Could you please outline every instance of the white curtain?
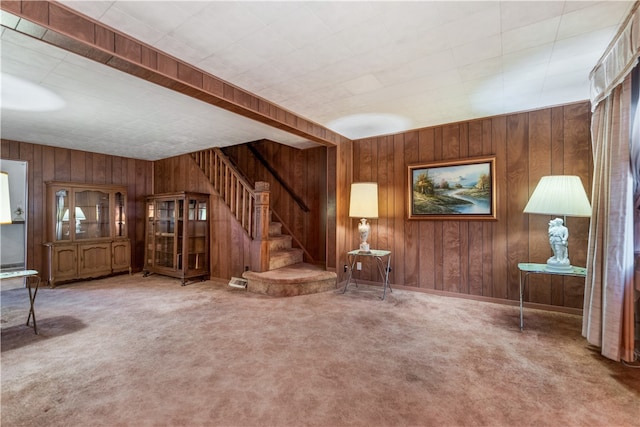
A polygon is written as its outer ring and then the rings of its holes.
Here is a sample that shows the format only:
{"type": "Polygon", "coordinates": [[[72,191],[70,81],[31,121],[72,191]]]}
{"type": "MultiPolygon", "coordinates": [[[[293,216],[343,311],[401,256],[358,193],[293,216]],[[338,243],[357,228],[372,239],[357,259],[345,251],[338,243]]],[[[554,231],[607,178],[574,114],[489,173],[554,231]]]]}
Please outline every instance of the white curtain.
{"type": "Polygon", "coordinates": [[[592,130],[594,165],[592,200],[592,214],[590,227],[583,323],[583,334],[591,344],[601,347],[603,355],[614,360],[633,360],[633,339],[629,356],[624,338],[627,327],[633,327],[633,323],[626,325],[623,321],[625,310],[626,294],[633,289],[634,259],[633,216],[633,182],[630,165],[629,138],[629,121],[631,82],[630,77],[598,105],[592,119],[592,130]]]}
{"type": "Polygon", "coordinates": [[[634,355],[634,223],[634,196],[635,190],[634,176],[637,165],[631,131],[632,71],[640,54],[640,13],[636,2],[624,24],[591,74],[592,100],[593,113],[591,126],[594,162],[593,192],[584,305],[583,328],[582,332],[589,342],[600,347],[603,355],[614,360],[634,361],[634,355]]]}
{"type": "MultiPolygon", "coordinates": [[[[631,145],[630,149],[631,163],[631,169],[634,181],[634,211],[635,217],[634,221],[635,225],[635,246],[636,259],[640,260],[640,65],[637,64],[633,72],[632,83],[632,87],[633,91],[632,96],[631,145]]],[[[637,280],[636,289],[640,292],[640,280],[637,280]]]]}

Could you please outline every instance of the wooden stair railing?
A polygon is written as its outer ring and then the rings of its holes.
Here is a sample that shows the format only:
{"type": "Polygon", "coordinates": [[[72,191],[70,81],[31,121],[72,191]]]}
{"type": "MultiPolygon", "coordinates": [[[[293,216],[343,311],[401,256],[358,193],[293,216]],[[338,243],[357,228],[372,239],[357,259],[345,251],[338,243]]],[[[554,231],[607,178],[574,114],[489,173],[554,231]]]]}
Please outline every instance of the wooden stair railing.
{"type": "Polygon", "coordinates": [[[247,234],[252,239],[251,262],[253,271],[260,272],[267,271],[269,264],[269,244],[268,240],[269,226],[269,184],[265,182],[256,182],[255,188],[237,171],[232,163],[219,148],[214,148],[193,153],[192,156],[215,190],[224,201],[247,234]]]}
{"type": "Polygon", "coordinates": [[[192,154],[192,156],[207,178],[234,215],[243,228],[251,238],[255,237],[253,233],[253,220],[255,201],[255,196],[253,186],[237,172],[232,163],[219,148],[212,148],[212,149],[200,151],[192,154]]]}

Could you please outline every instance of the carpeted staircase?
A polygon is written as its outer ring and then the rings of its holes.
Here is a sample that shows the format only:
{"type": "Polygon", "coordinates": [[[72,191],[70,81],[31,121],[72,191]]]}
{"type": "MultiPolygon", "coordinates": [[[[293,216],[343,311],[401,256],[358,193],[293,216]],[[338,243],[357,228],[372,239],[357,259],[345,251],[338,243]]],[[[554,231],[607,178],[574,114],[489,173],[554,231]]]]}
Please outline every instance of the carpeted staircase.
{"type": "Polygon", "coordinates": [[[303,262],[303,253],[302,249],[292,247],[292,237],[282,233],[282,223],[271,221],[269,228],[270,254],[269,265],[269,271],[260,273],[248,271],[243,273],[243,279],[247,280],[246,289],[250,292],[275,296],[292,296],[309,294],[327,291],[336,288],[337,276],[335,272],[330,272],[313,265],[303,262]]]}
{"type": "MultiPolygon", "coordinates": [[[[247,271],[243,273],[242,278],[232,277],[229,286],[244,288],[251,292],[275,296],[289,296],[310,294],[335,289],[337,281],[336,273],[303,262],[303,249],[292,248],[292,236],[282,233],[282,223],[273,221],[270,216],[269,233],[269,244],[270,250],[268,271],[260,273],[247,271]]],[[[246,218],[252,218],[251,213],[247,213],[245,209],[239,209],[238,206],[245,206],[244,202],[239,204],[235,197],[253,194],[254,188],[236,167],[218,147],[191,154],[193,159],[205,175],[213,188],[220,196],[245,231],[251,236],[252,222],[246,218]]],[[[253,199],[249,199],[248,205],[251,212],[253,199]]]]}

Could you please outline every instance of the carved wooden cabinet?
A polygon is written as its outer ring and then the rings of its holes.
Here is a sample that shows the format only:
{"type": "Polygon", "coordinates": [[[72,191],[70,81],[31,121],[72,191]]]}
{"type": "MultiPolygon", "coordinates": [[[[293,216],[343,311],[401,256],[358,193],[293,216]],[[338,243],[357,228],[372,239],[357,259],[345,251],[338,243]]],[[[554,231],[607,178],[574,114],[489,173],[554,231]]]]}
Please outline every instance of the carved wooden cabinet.
{"type": "Polygon", "coordinates": [[[184,286],[189,279],[199,278],[206,279],[209,275],[209,217],[208,213],[209,195],[200,193],[184,192],[148,196],[146,204],[146,230],[144,275],[155,273],[180,278],[184,286]]]}
{"type": "Polygon", "coordinates": [[[104,276],[113,273],[131,271],[130,255],[131,249],[127,233],[126,201],[127,197],[126,187],[122,186],[100,185],[59,182],[47,182],[47,241],[44,245],[47,249],[47,269],[46,276],[51,287],[60,282],[104,276]]]}

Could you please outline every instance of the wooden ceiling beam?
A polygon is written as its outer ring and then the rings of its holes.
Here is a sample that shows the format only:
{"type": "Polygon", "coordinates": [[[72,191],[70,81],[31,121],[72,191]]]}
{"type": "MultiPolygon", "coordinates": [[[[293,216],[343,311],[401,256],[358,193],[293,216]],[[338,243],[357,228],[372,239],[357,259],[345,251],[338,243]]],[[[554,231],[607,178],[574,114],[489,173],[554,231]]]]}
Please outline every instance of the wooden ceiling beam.
{"type": "Polygon", "coordinates": [[[295,114],[271,102],[212,75],[87,17],[58,3],[49,1],[9,1],[3,0],[0,5],[3,14],[14,15],[16,19],[2,19],[3,25],[63,49],[137,77],[276,128],[327,146],[335,146],[350,140],[318,124],[295,114]]]}

